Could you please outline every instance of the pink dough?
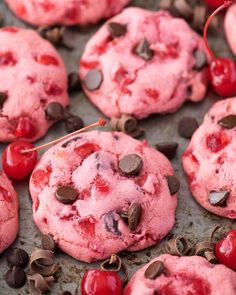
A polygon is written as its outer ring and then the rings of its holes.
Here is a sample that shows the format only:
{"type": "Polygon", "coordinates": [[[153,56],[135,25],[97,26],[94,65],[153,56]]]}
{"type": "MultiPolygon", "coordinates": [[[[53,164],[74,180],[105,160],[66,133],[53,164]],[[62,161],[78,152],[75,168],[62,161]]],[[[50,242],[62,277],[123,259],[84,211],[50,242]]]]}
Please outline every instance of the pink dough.
{"type": "Polygon", "coordinates": [[[45,115],[45,110],[48,104],[55,101],[65,107],[68,103],[67,86],[67,75],[64,63],[57,52],[49,42],[41,38],[35,31],[17,28],[2,28],[0,32],[0,91],[6,94],[7,98],[3,104],[0,104],[0,142],[14,141],[15,140],[34,141],[45,135],[48,129],[54,122],[53,120],[48,120],[45,115]],[[25,133],[21,133],[22,129],[31,131],[25,133]]]}
{"type": "Polygon", "coordinates": [[[232,4],[228,9],[225,18],[225,24],[224,22],[226,36],[230,47],[233,53],[236,55],[236,4],[232,4]]]}
{"type": "Polygon", "coordinates": [[[103,80],[99,88],[93,91],[88,90],[84,82],[84,91],[92,102],[108,117],[119,117],[123,114],[129,114],[139,118],[143,118],[148,116],[153,113],[169,113],[174,112],[187,100],[197,102],[203,99],[205,95],[207,87],[207,82],[206,67],[200,70],[194,70],[195,62],[194,53],[198,50],[204,54],[205,48],[201,37],[196,34],[183,19],[173,17],[168,13],[163,11],[155,12],[138,8],[127,8],[120,14],[111,19],[99,29],[87,44],[80,63],[80,76],[83,81],[89,71],[94,69],[100,70],[103,76],[103,80]],[[133,52],[137,46],[144,38],[147,40],[153,53],[153,57],[149,60],[145,60],[133,52]],[[112,38],[108,29],[108,24],[113,22],[127,25],[127,32],[120,37],[112,38]]]}
{"type": "Polygon", "coordinates": [[[11,183],[4,173],[0,172],[0,254],[13,243],[16,238],[18,231],[19,226],[18,223],[18,198],[16,193],[11,183]]]}
{"type": "Polygon", "coordinates": [[[10,8],[16,15],[26,21],[34,25],[52,25],[56,24],[73,25],[79,24],[84,25],[97,22],[102,19],[110,17],[121,11],[124,6],[127,5],[130,0],[5,0],[8,4],[10,8]]]}
{"type": "Polygon", "coordinates": [[[124,295],[155,295],[153,294],[163,295],[234,295],[236,291],[236,273],[230,269],[223,265],[211,265],[206,259],[197,256],[187,257],[177,257],[169,255],[161,255],[155,259],[138,271],[135,274],[124,290],[124,295]],[[145,278],[144,274],[149,265],[156,261],[161,261],[164,265],[164,273],[157,278],[153,280],[145,278]]]}
{"type": "Polygon", "coordinates": [[[200,204],[209,211],[221,216],[232,218],[236,218],[236,182],[235,178],[236,166],[235,156],[236,148],[236,127],[229,129],[223,128],[217,122],[228,115],[236,115],[236,98],[232,98],[217,102],[206,115],[202,124],[193,136],[189,145],[183,156],[183,166],[188,178],[190,188],[193,195],[200,204]],[[225,206],[214,206],[210,204],[208,200],[210,191],[220,192],[221,191],[228,191],[229,193],[225,206]]]}
{"type": "Polygon", "coordinates": [[[41,158],[32,175],[30,182],[30,191],[33,202],[33,216],[36,224],[44,234],[51,234],[60,248],[65,252],[77,259],[88,262],[107,258],[113,253],[117,253],[123,250],[136,251],[153,245],[160,241],[173,227],[175,211],[177,203],[177,195],[171,195],[168,186],[166,176],[173,175],[173,169],[167,158],[153,148],[149,147],[146,141],[140,142],[122,133],[102,132],[96,131],[82,134],[77,138],[57,145],[46,152],[41,158]],[[118,160],[124,156],[133,153],[140,155],[143,161],[143,168],[138,176],[123,176],[118,169],[118,160]],[[121,216],[119,212],[128,210],[130,203],[139,202],[142,207],[141,219],[136,230],[131,230],[121,216]],[[66,205],[58,201],[55,194],[58,187],[69,185],[78,191],[77,200],[72,204],[66,205]]]}

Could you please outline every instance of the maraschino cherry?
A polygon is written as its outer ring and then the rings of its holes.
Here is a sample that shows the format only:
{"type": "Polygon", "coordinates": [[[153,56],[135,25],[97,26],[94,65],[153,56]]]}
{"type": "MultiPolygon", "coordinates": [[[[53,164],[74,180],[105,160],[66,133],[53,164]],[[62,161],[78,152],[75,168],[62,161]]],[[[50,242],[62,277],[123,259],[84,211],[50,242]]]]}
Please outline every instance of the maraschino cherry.
{"type": "Polygon", "coordinates": [[[215,8],[216,8],[224,4],[224,0],[206,0],[206,1],[209,5],[210,7],[215,8]]]}
{"type": "Polygon", "coordinates": [[[112,271],[92,270],[88,270],[83,277],[81,284],[81,294],[84,295],[122,295],[122,283],[120,278],[116,272],[112,271]]]}
{"type": "Polygon", "coordinates": [[[216,256],[220,263],[225,265],[230,268],[234,270],[236,270],[236,230],[234,229],[228,232],[223,239],[217,242],[215,246],[215,252],[216,256]]]}
{"type": "Polygon", "coordinates": [[[36,164],[38,156],[37,151],[62,141],[68,138],[76,135],[87,130],[97,126],[102,126],[106,124],[106,122],[104,119],[100,119],[99,121],[67,135],[58,139],[35,148],[32,144],[25,142],[13,142],[7,146],[3,153],[2,160],[2,164],[4,172],[11,178],[17,180],[21,180],[25,178],[30,175],[36,164]]]}
{"type": "Polygon", "coordinates": [[[208,19],[205,25],[204,30],[204,39],[206,48],[210,55],[212,60],[209,67],[210,73],[210,79],[213,90],[218,94],[225,97],[232,96],[236,94],[236,65],[234,61],[228,58],[220,57],[221,58],[216,58],[209,46],[207,39],[207,33],[209,25],[214,16],[224,9],[228,8],[234,1],[223,1],[224,3],[214,11],[208,19]]]}

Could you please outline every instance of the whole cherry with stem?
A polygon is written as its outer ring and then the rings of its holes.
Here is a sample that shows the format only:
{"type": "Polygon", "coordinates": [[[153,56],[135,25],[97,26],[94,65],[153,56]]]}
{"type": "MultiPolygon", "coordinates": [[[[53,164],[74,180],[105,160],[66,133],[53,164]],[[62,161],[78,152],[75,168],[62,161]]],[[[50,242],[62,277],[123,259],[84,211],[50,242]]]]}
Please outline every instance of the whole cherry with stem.
{"type": "Polygon", "coordinates": [[[36,164],[38,156],[37,151],[42,149],[60,142],[63,140],[73,137],[80,133],[88,130],[94,127],[106,125],[106,121],[102,117],[99,121],[92,124],[81,129],[66,135],[60,138],[43,145],[35,147],[30,143],[25,142],[21,141],[17,141],[12,143],[7,146],[3,153],[2,160],[2,166],[5,173],[11,178],[17,180],[21,180],[25,178],[30,175],[36,164]]]}
{"type": "Polygon", "coordinates": [[[207,36],[209,25],[211,21],[214,17],[216,15],[221,11],[229,7],[234,1],[224,1],[223,5],[219,7],[211,14],[206,23],[204,29],[204,40],[206,48],[211,58],[211,62],[209,67],[210,75],[210,79],[213,90],[218,94],[225,97],[229,96],[233,96],[236,92],[236,65],[234,61],[229,58],[222,57],[218,58],[214,55],[208,43],[207,36]]]}

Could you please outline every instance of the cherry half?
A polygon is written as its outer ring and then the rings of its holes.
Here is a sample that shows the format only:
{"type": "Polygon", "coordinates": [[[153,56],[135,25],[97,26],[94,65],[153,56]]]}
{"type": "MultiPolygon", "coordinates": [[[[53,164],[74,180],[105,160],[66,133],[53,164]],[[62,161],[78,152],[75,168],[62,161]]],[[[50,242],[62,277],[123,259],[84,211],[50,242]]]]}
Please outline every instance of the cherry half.
{"type": "Polygon", "coordinates": [[[37,152],[22,153],[23,150],[34,148],[35,147],[31,144],[26,142],[22,142],[18,141],[20,142],[14,142],[8,145],[4,151],[2,157],[2,164],[4,172],[11,178],[17,180],[21,180],[27,177],[32,171],[37,161],[37,152]]]}
{"type": "Polygon", "coordinates": [[[215,248],[215,250],[216,256],[220,263],[225,265],[230,268],[234,270],[236,270],[236,230],[234,229],[228,232],[223,239],[216,243],[215,248]]]}
{"type": "MultiPolygon", "coordinates": [[[[212,60],[209,67],[210,81],[213,89],[218,95],[226,97],[228,96],[232,96],[236,94],[236,65],[234,61],[228,58],[216,58],[209,46],[207,38],[207,34],[210,22],[214,17],[216,15],[221,11],[229,7],[234,1],[220,1],[224,3],[216,9],[210,16],[207,21],[204,28],[204,40],[206,48],[212,60]]],[[[208,2],[219,2],[214,0],[208,2]]]]}
{"type": "Polygon", "coordinates": [[[84,295],[122,295],[122,283],[120,278],[116,272],[111,271],[93,270],[88,270],[84,275],[82,279],[81,286],[81,294],[84,295]]]}

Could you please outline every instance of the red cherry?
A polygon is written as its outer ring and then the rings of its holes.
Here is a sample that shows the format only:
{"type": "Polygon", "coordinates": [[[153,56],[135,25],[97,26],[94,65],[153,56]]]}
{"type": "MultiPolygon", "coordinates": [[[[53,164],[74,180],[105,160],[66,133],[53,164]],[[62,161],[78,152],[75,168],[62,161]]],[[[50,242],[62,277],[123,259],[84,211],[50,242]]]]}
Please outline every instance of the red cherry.
{"type": "Polygon", "coordinates": [[[234,270],[236,270],[236,230],[230,230],[225,236],[223,239],[216,243],[215,247],[215,251],[217,258],[221,264],[223,264],[234,270]]]}
{"type": "Polygon", "coordinates": [[[122,295],[122,284],[120,279],[116,272],[107,271],[95,270],[88,270],[83,277],[81,284],[81,291],[82,295],[122,295]]]}
{"type": "Polygon", "coordinates": [[[236,92],[236,65],[234,61],[228,58],[219,58],[217,59],[212,61],[210,65],[210,75],[212,87],[214,91],[218,94],[222,96],[233,96],[236,92]]]}
{"type": "Polygon", "coordinates": [[[35,59],[37,62],[47,66],[49,65],[53,65],[57,66],[59,64],[57,59],[55,57],[48,55],[37,55],[35,58],[35,59]]]}
{"type": "Polygon", "coordinates": [[[207,39],[207,34],[209,25],[211,21],[214,17],[216,15],[221,11],[229,7],[233,2],[229,0],[227,1],[215,1],[217,0],[211,1],[208,0],[209,3],[214,3],[217,8],[209,17],[205,25],[204,30],[204,39],[206,48],[212,60],[210,64],[210,79],[212,86],[213,90],[218,94],[222,96],[233,96],[236,92],[236,65],[234,61],[228,58],[216,58],[209,46],[207,39]],[[222,5],[218,7],[221,2],[222,5]]]}
{"type": "Polygon", "coordinates": [[[207,3],[213,8],[217,8],[222,5],[224,4],[224,0],[207,0],[207,3]]]}
{"type": "Polygon", "coordinates": [[[14,135],[18,137],[28,137],[28,138],[33,136],[35,132],[35,128],[30,118],[28,117],[20,117],[18,120],[17,125],[14,131],[14,135]]]}
{"type": "Polygon", "coordinates": [[[2,163],[3,169],[7,175],[11,178],[16,180],[20,180],[26,178],[32,171],[37,161],[37,153],[35,152],[24,153],[24,154],[20,151],[33,148],[35,147],[32,144],[24,142],[14,142],[10,144],[9,144],[5,150],[4,151],[2,157],[2,163]]]}

